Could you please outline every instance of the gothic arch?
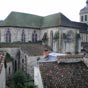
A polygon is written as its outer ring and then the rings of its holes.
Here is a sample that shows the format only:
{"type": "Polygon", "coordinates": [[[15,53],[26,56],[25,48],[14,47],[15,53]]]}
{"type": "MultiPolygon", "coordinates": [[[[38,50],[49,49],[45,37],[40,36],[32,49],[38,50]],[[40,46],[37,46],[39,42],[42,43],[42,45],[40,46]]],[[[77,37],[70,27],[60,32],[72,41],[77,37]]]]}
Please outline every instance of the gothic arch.
{"type": "Polygon", "coordinates": [[[25,32],[26,31],[22,30],[21,39],[22,42],[25,42],[26,38],[25,39],[26,35],[25,37],[25,32]]]}
{"type": "Polygon", "coordinates": [[[9,29],[8,29],[6,33],[6,41],[7,43],[11,42],[11,33],[9,29]]]}
{"type": "Polygon", "coordinates": [[[74,32],[70,30],[71,31],[68,31],[66,36],[67,40],[67,42],[73,42],[74,36],[74,32]]]}
{"type": "Polygon", "coordinates": [[[53,31],[50,31],[50,46],[53,50],[53,31]]]}
{"type": "Polygon", "coordinates": [[[74,36],[74,32],[71,30],[66,33],[68,33],[72,35],[73,36],[74,36]]]}
{"type": "Polygon", "coordinates": [[[36,31],[33,31],[32,36],[32,42],[37,42],[37,35],[36,31]]]}

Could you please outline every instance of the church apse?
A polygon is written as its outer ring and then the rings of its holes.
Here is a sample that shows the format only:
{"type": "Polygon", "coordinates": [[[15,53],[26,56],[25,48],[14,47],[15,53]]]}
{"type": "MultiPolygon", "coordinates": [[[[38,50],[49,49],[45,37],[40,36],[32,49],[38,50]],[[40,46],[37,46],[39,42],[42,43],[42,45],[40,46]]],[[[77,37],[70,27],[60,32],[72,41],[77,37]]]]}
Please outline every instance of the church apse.
{"type": "Polygon", "coordinates": [[[75,39],[75,35],[73,31],[68,31],[67,33],[63,33],[62,36],[62,52],[67,53],[74,53],[75,51],[75,46],[74,48],[75,44],[75,41],[74,43],[75,39]]]}

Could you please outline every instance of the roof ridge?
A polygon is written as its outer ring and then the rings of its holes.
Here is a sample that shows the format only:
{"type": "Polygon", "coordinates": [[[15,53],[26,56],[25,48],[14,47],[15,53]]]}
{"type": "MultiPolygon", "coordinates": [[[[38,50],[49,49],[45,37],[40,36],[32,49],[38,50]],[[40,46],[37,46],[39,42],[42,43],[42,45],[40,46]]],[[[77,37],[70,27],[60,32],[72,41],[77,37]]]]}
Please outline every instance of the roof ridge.
{"type": "Polygon", "coordinates": [[[42,16],[41,16],[33,14],[22,12],[12,11],[9,15],[13,13],[23,14],[28,15],[38,16],[39,17],[44,17],[42,16]]]}
{"type": "Polygon", "coordinates": [[[60,12],[56,13],[55,13],[44,16],[45,17],[54,15],[59,14],[63,14],[60,12]]]}

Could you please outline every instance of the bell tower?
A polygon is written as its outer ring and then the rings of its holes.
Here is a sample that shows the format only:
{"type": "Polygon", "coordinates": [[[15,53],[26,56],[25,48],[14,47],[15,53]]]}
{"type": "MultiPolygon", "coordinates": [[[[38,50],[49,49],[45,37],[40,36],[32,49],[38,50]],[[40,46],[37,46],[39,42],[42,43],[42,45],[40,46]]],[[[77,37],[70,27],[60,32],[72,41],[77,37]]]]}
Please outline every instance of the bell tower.
{"type": "Polygon", "coordinates": [[[88,0],[86,2],[86,6],[82,9],[80,11],[80,22],[88,24],[88,0]]]}

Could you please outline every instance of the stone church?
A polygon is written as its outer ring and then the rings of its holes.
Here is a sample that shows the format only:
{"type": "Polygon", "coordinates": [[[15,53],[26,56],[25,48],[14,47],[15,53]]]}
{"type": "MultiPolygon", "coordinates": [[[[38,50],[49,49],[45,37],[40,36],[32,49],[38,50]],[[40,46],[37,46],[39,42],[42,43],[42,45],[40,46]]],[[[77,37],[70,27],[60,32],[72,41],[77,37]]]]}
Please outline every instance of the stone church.
{"type": "Polygon", "coordinates": [[[23,42],[38,42],[42,41],[46,42],[46,43],[53,51],[57,52],[61,52],[66,53],[64,52],[75,53],[80,52],[82,47],[81,44],[83,43],[87,43],[88,41],[88,9],[88,0],[86,2],[86,6],[82,9],[80,11],[80,22],[76,22],[72,21],[64,15],[62,13],[58,13],[46,16],[39,16],[31,14],[24,13],[18,12],[12,12],[8,15],[6,19],[2,21],[0,21],[0,42],[2,43],[6,43],[23,42]]]}

